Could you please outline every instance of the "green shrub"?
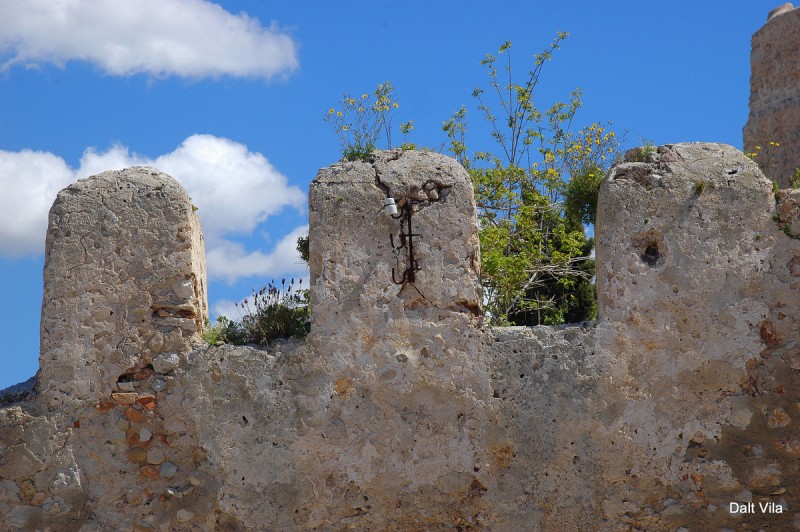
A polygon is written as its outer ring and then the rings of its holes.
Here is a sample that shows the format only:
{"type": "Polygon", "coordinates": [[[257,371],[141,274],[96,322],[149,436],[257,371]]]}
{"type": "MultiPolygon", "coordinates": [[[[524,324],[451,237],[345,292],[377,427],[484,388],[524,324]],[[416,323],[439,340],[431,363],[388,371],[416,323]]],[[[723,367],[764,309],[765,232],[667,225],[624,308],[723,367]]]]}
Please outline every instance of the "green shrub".
{"type": "Polygon", "coordinates": [[[271,282],[259,291],[253,290],[251,297],[246,299],[239,305],[246,314],[239,323],[221,315],[212,326],[207,322],[202,334],[204,341],[211,345],[220,345],[226,343],[237,345],[252,343],[265,345],[277,338],[304,338],[310,330],[310,318],[308,290],[302,288],[302,280],[298,280],[297,287],[292,277],[287,287],[286,279],[282,279],[280,287],[271,282]]]}
{"type": "Polygon", "coordinates": [[[225,343],[229,343],[235,345],[240,345],[246,342],[246,335],[241,325],[224,316],[219,316],[215,324],[212,325],[207,321],[202,334],[203,340],[212,345],[220,345],[225,343]]]}
{"type": "Polygon", "coordinates": [[[583,102],[580,90],[573,91],[567,102],[557,102],[543,110],[537,109],[535,94],[543,68],[566,35],[560,32],[553,43],[541,53],[534,56],[534,63],[520,82],[515,82],[510,55],[511,42],[503,43],[497,56],[489,55],[480,63],[488,70],[488,88],[473,90],[479,113],[489,124],[491,130],[488,147],[471,153],[466,143],[468,107],[463,106],[441,127],[447,136],[451,153],[466,169],[472,179],[478,211],[481,252],[481,274],[484,292],[483,306],[490,323],[497,325],[533,325],[583,321],[595,317],[594,261],[590,258],[594,240],[586,236],[583,224],[594,223],[599,185],[605,172],[620,155],[618,135],[597,121],[577,131],[571,126],[583,102]]]}
{"type": "Polygon", "coordinates": [[[310,330],[310,314],[308,302],[308,291],[302,289],[302,280],[299,281],[297,287],[293,278],[287,286],[286,279],[282,279],[280,287],[270,282],[267,286],[258,291],[253,290],[252,297],[244,300],[241,306],[246,312],[241,323],[247,342],[266,344],[272,340],[280,338],[304,338],[310,330]]]}

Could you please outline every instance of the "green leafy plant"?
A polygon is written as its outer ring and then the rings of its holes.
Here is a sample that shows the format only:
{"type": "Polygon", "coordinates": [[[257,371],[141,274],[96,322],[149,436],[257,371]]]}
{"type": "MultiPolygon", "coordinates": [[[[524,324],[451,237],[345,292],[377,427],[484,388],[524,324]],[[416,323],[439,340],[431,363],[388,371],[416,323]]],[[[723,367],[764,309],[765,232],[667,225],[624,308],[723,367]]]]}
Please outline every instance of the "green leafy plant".
{"type": "Polygon", "coordinates": [[[488,55],[481,63],[488,71],[489,91],[477,87],[473,92],[479,112],[488,123],[496,151],[477,151],[471,156],[465,140],[467,129],[467,108],[463,105],[443,126],[452,154],[468,171],[473,181],[479,212],[485,311],[490,322],[496,324],[547,324],[579,321],[592,318],[595,311],[594,262],[590,257],[593,241],[585,235],[583,223],[595,223],[597,193],[603,175],[613,161],[619,158],[619,140],[614,132],[596,122],[576,132],[571,128],[582,102],[581,90],[572,91],[568,102],[557,102],[542,112],[535,106],[535,92],[544,66],[568,34],[560,32],[551,45],[535,57],[533,66],[520,83],[514,80],[511,58],[511,42],[506,42],[500,47],[498,56],[488,55]],[[505,58],[502,78],[497,66],[499,55],[505,58]]]}
{"type": "Polygon", "coordinates": [[[647,162],[648,157],[656,153],[657,149],[655,145],[653,140],[647,139],[641,136],[640,140],[641,146],[636,148],[630,159],[633,162],[647,162]]]}
{"type": "Polygon", "coordinates": [[[296,249],[300,255],[301,260],[307,264],[308,264],[309,260],[309,235],[304,235],[297,238],[296,244],[296,249]]]}
{"type": "Polygon", "coordinates": [[[705,189],[706,185],[705,181],[701,180],[701,181],[696,182],[694,186],[694,194],[698,196],[702,194],[705,189]]]}
{"type": "Polygon", "coordinates": [[[211,345],[219,345],[227,343],[236,345],[240,345],[246,342],[246,334],[241,325],[224,316],[219,316],[214,324],[210,324],[207,320],[201,336],[205,342],[211,345]]]}
{"type": "Polygon", "coordinates": [[[308,301],[308,291],[302,288],[302,278],[296,286],[293,277],[287,285],[286,279],[282,279],[280,286],[271,282],[259,291],[253,290],[251,298],[247,298],[240,304],[245,313],[240,325],[245,333],[246,341],[263,344],[278,338],[304,338],[310,330],[310,315],[308,301]]]}
{"type": "Polygon", "coordinates": [[[310,330],[310,316],[308,290],[302,288],[302,279],[297,282],[292,278],[287,286],[286,279],[282,279],[280,286],[271,282],[259,291],[253,290],[251,297],[247,298],[239,305],[244,312],[244,316],[239,323],[221,315],[213,325],[207,322],[203,330],[202,337],[209,345],[220,345],[226,343],[237,345],[249,343],[267,344],[274,339],[283,338],[304,338],[310,330]]]}
{"type": "MultiPolygon", "coordinates": [[[[364,160],[376,149],[378,139],[383,135],[386,141],[386,147],[391,150],[392,114],[399,106],[397,101],[395,88],[388,81],[378,85],[372,95],[364,93],[359,97],[355,98],[345,93],[339,103],[339,108],[331,107],[326,114],[324,119],[338,135],[341,143],[343,156],[347,161],[364,160]]],[[[407,134],[413,127],[413,121],[410,128],[402,133],[407,134]]]]}
{"type": "Polygon", "coordinates": [[[800,189],[800,168],[796,168],[794,172],[794,174],[790,179],[789,183],[789,187],[792,189],[800,189]]]}
{"type": "Polygon", "coordinates": [[[771,176],[771,172],[770,170],[777,157],[781,147],[780,143],[774,141],[770,141],[763,150],[761,145],[756,145],[753,152],[745,152],[745,155],[755,161],[764,174],[769,177],[778,177],[776,176],[771,176]]]}
{"type": "Polygon", "coordinates": [[[401,145],[401,149],[406,150],[412,150],[416,149],[416,145],[407,141],[408,136],[414,128],[414,121],[410,119],[410,121],[400,124],[400,129],[403,136],[403,144],[401,145]]]}

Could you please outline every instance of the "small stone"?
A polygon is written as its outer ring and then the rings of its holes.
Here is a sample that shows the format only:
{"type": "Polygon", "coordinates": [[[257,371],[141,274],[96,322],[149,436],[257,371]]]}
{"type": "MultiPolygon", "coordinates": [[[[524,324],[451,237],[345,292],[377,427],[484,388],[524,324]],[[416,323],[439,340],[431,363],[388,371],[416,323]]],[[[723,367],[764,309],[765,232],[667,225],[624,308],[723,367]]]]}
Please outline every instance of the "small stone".
{"type": "Polygon", "coordinates": [[[140,471],[140,475],[146,478],[153,480],[157,480],[159,477],[159,470],[154,467],[155,466],[147,465],[141,467],[139,471],[140,471]]]}
{"type": "Polygon", "coordinates": [[[189,279],[185,279],[175,285],[173,289],[176,296],[182,299],[190,299],[195,297],[194,287],[192,281],[189,279]]]}
{"type": "Polygon", "coordinates": [[[760,335],[763,341],[768,345],[773,346],[779,344],[777,333],[774,326],[772,322],[765,320],[760,325],[760,335]]]}
{"type": "Polygon", "coordinates": [[[165,493],[170,496],[175,498],[180,499],[192,492],[194,488],[190,485],[179,487],[170,487],[165,490],[165,493]]]}
{"type": "Polygon", "coordinates": [[[160,392],[166,389],[167,383],[164,381],[160,379],[155,379],[151,385],[151,388],[156,392],[160,392]]]}
{"type": "Polygon", "coordinates": [[[125,416],[131,421],[135,423],[140,423],[144,422],[145,418],[145,414],[142,412],[130,406],[125,412],[125,416]]]}
{"type": "Polygon", "coordinates": [[[781,483],[782,470],[777,463],[772,463],[762,466],[756,466],[751,473],[749,482],[756,487],[759,488],[779,487],[781,483]]]}
{"type": "Polygon", "coordinates": [[[130,423],[128,419],[124,418],[119,418],[116,423],[116,427],[120,429],[121,430],[126,431],[130,428],[130,423]]]}
{"type": "Polygon", "coordinates": [[[101,400],[95,408],[98,412],[104,412],[112,410],[118,405],[115,401],[101,400]]]}
{"type": "Polygon", "coordinates": [[[168,478],[172,478],[176,474],[178,469],[176,465],[170,462],[165,462],[161,464],[159,472],[161,477],[168,478]]]}
{"type": "Polygon", "coordinates": [[[32,498],[36,495],[37,491],[35,486],[32,481],[28,480],[24,480],[19,487],[19,488],[25,498],[28,499],[32,498]]]}
{"type": "Polygon", "coordinates": [[[165,457],[163,449],[159,447],[153,447],[147,451],[147,462],[151,464],[157,465],[163,463],[165,457]]]}
{"type": "Polygon", "coordinates": [[[152,432],[145,427],[141,427],[138,434],[139,436],[139,440],[143,442],[146,442],[150,440],[152,436],[152,432]]]}
{"type": "Polygon", "coordinates": [[[141,396],[135,401],[140,404],[149,410],[152,410],[156,405],[155,397],[151,395],[147,395],[145,396],[141,396]]]}
{"type": "Polygon", "coordinates": [[[197,477],[193,475],[189,475],[188,478],[189,483],[193,486],[197,487],[201,484],[201,480],[197,477]]]}
{"type": "Polygon", "coordinates": [[[732,421],[733,425],[740,429],[744,429],[749,426],[753,413],[748,409],[743,407],[743,409],[735,411],[732,416],[732,421]]]}
{"type": "Polygon", "coordinates": [[[126,405],[135,404],[137,397],[137,393],[130,393],[126,392],[124,393],[112,393],[111,395],[113,400],[118,404],[126,405]]]}
{"type": "Polygon", "coordinates": [[[176,514],[176,520],[179,522],[184,523],[189,521],[193,518],[194,514],[187,510],[183,509],[179,509],[176,514]]]}
{"type": "Polygon", "coordinates": [[[148,367],[144,367],[133,374],[133,378],[140,381],[146,379],[150,377],[154,374],[154,371],[148,367]]]}
{"type": "Polygon", "coordinates": [[[165,353],[159,355],[153,359],[153,368],[157,373],[166,374],[177,368],[180,361],[180,359],[177,353],[165,353]]]}
{"type": "Polygon", "coordinates": [[[64,501],[59,498],[49,498],[43,502],[42,508],[46,514],[53,516],[66,513],[69,511],[69,507],[64,501]]]}
{"type": "Polygon", "coordinates": [[[790,416],[782,408],[778,407],[772,411],[768,419],[767,424],[769,428],[778,428],[787,426],[791,421],[790,416]]]}
{"type": "Polygon", "coordinates": [[[132,448],[127,454],[128,460],[135,462],[146,462],[147,458],[147,453],[144,449],[140,448],[132,448]]]}
{"type": "Polygon", "coordinates": [[[137,447],[146,448],[149,444],[146,442],[141,442],[139,438],[138,432],[134,430],[128,430],[126,433],[126,441],[129,447],[137,447]]]}
{"type": "Polygon", "coordinates": [[[117,387],[121,390],[129,392],[131,392],[135,391],[135,386],[133,381],[128,381],[124,382],[119,382],[117,383],[117,387]]]}
{"type": "Polygon", "coordinates": [[[197,463],[199,463],[203,461],[207,458],[207,454],[206,450],[200,447],[198,447],[194,449],[193,454],[193,460],[197,463]]]}
{"type": "Polygon", "coordinates": [[[429,199],[432,201],[437,201],[439,198],[439,194],[437,190],[435,189],[431,189],[433,190],[429,190],[427,194],[429,199]]]}

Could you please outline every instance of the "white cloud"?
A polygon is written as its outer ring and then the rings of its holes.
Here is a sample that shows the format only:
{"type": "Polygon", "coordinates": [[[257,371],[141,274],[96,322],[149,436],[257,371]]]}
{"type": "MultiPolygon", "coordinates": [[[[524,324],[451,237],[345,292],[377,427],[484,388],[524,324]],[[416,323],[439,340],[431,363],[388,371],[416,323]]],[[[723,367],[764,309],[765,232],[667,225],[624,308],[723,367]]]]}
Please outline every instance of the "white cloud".
{"type": "Polygon", "coordinates": [[[14,65],[34,66],[44,63],[52,63],[60,66],[71,60],[85,61],[95,65],[111,75],[126,76],[142,73],[157,77],[175,76],[193,78],[226,76],[268,78],[295,70],[298,66],[297,47],[291,37],[274,23],[268,27],[243,13],[234,16],[217,4],[204,0],[24,0],[0,2],[0,58],[6,59],[0,66],[4,70],[14,65]]]}
{"type": "Polygon", "coordinates": [[[74,181],[74,173],[64,160],[50,153],[24,150],[20,152],[0,151],[0,254],[13,257],[17,257],[34,253],[41,253],[44,247],[47,223],[47,215],[58,191],[74,181]]]}
{"type": "Polygon", "coordinates": [[[297,238],[308,233],[308,226],[302,226],[296,228],[278,242],[272,252],[266,253],[259,251],[247,252],[241,243],[224,240],[219,242],[212,246],[207,246],[207,269],[211,279],[220,278],[232,283],[241,278],[255,276],[266,277],[275,279],[281,276],[286,276],[303,272],[306,267],[302,261],[296,249],[297,238]]]}
{"type": "Polygon", "coordinates": [[[111,169],[119,169],[136,165],[152,165],[177,179],[184,185],[198,209],[206,239],[212,243],[225,235],[238,234],[250,234],[258,224],[287,206],[302,210],[306,203],[305,195],[299,188],[289,186],[286,179],[262,154],[250,152],[245,145],[226,139],[204,134],[190,136],[173,152],[151,159],[132,154],[123,146],[116,146],[104,152],[98,152],[91,148],[85,151],[80,163],[77,177],[86,177],[111,169]]]}
{"type": "Polygon", "coordinates": [[[192,135],[175,150],[152,160],[132,153],[124,146],[115,146],[103,153],[91,148],[84,152],[78,169],[71,169],[63,159],[51,153],[26,150],[19,152],[0,151],[0,255],[15,257],[43,253],[48,211],[58,191],[77,179],[105,171],[137,165],[150,165],[170,174],[182,183],[196,205],[206,239],[208,270],[210,279],[224,279],[231,283],[240,278],[256,275],[272,277],[301,272],[305,269],[295,248],[297,237],[307,232],[307,226],[297,227],[277,243],[271,252],[247,251],[244,245],[230,239],[238,235],[251,235],[260,223],[289,206],[302,211],[305,207],[305,195],[299,188],[289,185],[286,177],[276,170],[263,155],[249,151],[243,144],[210,135],[192,135]]]}

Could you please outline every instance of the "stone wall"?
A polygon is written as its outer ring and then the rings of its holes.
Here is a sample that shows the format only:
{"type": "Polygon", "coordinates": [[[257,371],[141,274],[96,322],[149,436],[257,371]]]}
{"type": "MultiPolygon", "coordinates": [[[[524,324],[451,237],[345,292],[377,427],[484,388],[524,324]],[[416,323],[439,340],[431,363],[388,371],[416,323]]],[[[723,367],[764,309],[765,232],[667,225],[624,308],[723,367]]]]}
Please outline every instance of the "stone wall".
{"type": "MultiPolygon", "coordinates": [[[[443,155],[420,152],[376,152],[368,162],[339,163],[321,170],[310,189],[310,247],[313,317],[309,338],[274,343],[268,348],[194,345],[196,330],[182,324],[190,316],[160,316],[153,305],[192,305],[199,317],[205,307],[203,292],[174,290],[187,275],[205,286],[196,234],[181,241],[179,227],[192,227],[192,206],[170,178],[142,169],[98,176],[63,192],[56,204],[96,201],[93,182],[103,186],[102,201],[124,224],[126,232],[107,223],[90,224],[99,235],[76,242],[97,242],[91,277],[68,276],[48,254],[47,282],[68,277],[71,288],[45,287],[67,302],[105,292],[94,288],[131,271],[131,286],[160,292],[151,300],[140,294],[143,322],[98,320],[90,326],[140,342],[134,354],[81,340],[94,336],[71,320],[52,322],[43,335],[72,334],[70,343],[43,343],[38,395],[8,394],[0,411],[0,520],[10,529],[229,530],[472,530],[799,528],[800,358],[797,289],[800,283],[800,193],[785,190],[776,197],[755,164],[732,147],[714,144],[678,144],[641,154],[611,170],[600,191],[597,234],[599,322],[556,327],[485,328],[481,322],[477,223],[470,179],[459,165],[443,155]],[[126,201],[162,186],[173,192],[148,225],[169,259],[155,268],[121,268],[115,246],[134,238],[126,201]],[[408,263],[409,242],[400,247],[405,222],[380,213],[385,198],[414,203],[415,282],[394,284],[408,263]],[[71,386],[85,368],[64,376],[54,369],[66,355],[78,367],[76,354],[91,362],[86,386],[71,386]],[[159,351],[148,344],[156,331],[168,339],[170,326],[181,330],[181,347],[159,351]],[[730,513],[730,503],[754,503],[754,513],[730,513]]],[[[70,247],[73,218],[51,219],[48,251],[70,247]]],[[[111,219],[105,210],[80,208],[89,221],[111,219]]],[[[102,300],[118,314],[116,299],[102,300]]]]}
{"type": "Polygon", "coordinates": [[[108,395],[139,372],[152,370],[153,365],[173,363],[196,343],[207,312],[205,253],[198,219],[188,196],[177,182],[153,168],[139,167],[121,171],[112,171],[79,181],[60,192],[50,211],[46,245],[41,329],[40,390],[51,407],[62,406],[65,402],[108,395]]]}
{"type": "Polygon", "coordinates": [[[796,168],[800,168],[800,131],[797,126],[800,122],[800,54],[800,10],[787,3],[771,11],[767,23],[752,36],[751,71],[750,114],[743,131],[745,152],[758,154],[756,159],[769,178],[777,180],[781,187],[788,187],[796,168]]]}

